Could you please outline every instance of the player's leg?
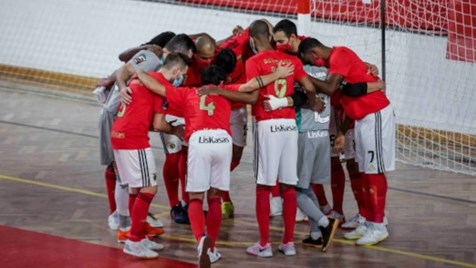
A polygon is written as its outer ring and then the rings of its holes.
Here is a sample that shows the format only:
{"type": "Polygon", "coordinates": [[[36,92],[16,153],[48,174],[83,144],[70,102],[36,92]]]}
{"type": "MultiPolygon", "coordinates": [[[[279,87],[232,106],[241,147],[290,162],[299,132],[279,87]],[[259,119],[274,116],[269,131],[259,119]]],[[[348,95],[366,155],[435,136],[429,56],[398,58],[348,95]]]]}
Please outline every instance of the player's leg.
{"type": "Polygon", "coordinates": [[[117,205],[117,212],[119,223],[119,227],[117,231],[117,241],[120,243],[124,243],[127,239],[130,233],[131,222],[128,204],[129,194],[129,189],[128,185],[123,183],[120,179],[119,172],[117,166],[115,162],[113,162],[113,166],[116,173],[117,183],[116,181],[115,197],[115,201],[117,205]]]}
{"type": "Polygon", "coordinates": [[[188,212],[189,196],[188,192],[186,190],[186,180],[188,168],[188,145],[182,144],[182,149],[180,153],[181,154],[180,158],[179,169],[180,182],[181,190],[182,202],[181,200],[182,212],[181,217],[177,220],[176,218],[176,222],[186,224],[190,223],[189,222],[188,212]]]}

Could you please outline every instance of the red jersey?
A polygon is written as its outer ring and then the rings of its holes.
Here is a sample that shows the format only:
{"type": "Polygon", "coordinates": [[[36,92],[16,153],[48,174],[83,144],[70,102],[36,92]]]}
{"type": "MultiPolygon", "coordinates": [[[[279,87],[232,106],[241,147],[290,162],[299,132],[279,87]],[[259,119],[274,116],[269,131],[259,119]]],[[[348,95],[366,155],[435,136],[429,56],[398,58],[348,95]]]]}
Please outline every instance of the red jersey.
{"type": "Polygon", "coordinates": [[[298,81],[307,75],[303,68],[302,62],[296,57],[288,54],[273,50],[267,50],[265,51],[261,51],[256,55],[250,58],[246,63],[246,71],[247,81],[257,76],[271,74],[275,69],[279,61],[286,63],[291,62],[294,66],[294,76],[289,76],[283,79],[279,79],[274,82],[269,84],[265,87],[260,89],[259,95],[257,103],[253,107],[253,115],[255,115],[257,121],[280,118],[296,118],[295,109],[291,107],[286,107],[268,112],[264,111],[263,102],[266,98],[265,95],[272,95],[280,98],[289,96],[294,93],[294,81],[298,81]]]}
{"type": "Polygon", "coordinates": [[[192,63],[189,67],[187,73],[186,78],[183,84],[184,86],[189,87],[200,86],[201,84],[201,73],[210,63],[198,60],[194,57],[192,59],[192,63]]]}
{"type": "MultiPolygon", "coordinates": [[[[197,88],[179,88],[167,87],[166,98],[171,108],[177,109],[179,108],[183,109],[186,128],[185,131],[185,141],[188,141],[191,135],[196,131],[207,129],[222,129],[227,131],[231,136],[230,121],[231,104],[228,100],[220,96],[207,96],[209,95],[199,96],[196,92],[197,88]]],[[[238,89],[239,85],[225,85],[220,87],[230,90],[235,91],[238,89]]]]}
{"type": "MultiPolygon", "coordinates": [[[[150,147],[148,133],[152,123],[154,113],[159,111],[162,98],[158,95],[153,93],[141,83],[137,78],[134,78],[130,81],[129,86],[133,91],[133,101],[128,105],[121,104],[118,114],[111,131],[111,143],[113,149],[125,149],[129,150],[136,149],[142,149],[150,147]]],[[[153,72],[147,73],[163,84],[172,86],[163,76],[161,73],[153,72]]]]}
{"type": "MultiPolygon", "coordinates": [[[[366,73],[368,72],[368,67],[353,51],[346,47],[333,47],[328,61],[329,63],[329,75],[334,74],[341,74],[348,83],[371,82],[376,82],[379,78],[366,73]]],[[[391,103],[381,90],[358,97],[351,97],[343,95],[341,96],[340,101],[347,115],[352,119],[359,120],[369,114],[379,111],[388,106],[391,103]]]]}

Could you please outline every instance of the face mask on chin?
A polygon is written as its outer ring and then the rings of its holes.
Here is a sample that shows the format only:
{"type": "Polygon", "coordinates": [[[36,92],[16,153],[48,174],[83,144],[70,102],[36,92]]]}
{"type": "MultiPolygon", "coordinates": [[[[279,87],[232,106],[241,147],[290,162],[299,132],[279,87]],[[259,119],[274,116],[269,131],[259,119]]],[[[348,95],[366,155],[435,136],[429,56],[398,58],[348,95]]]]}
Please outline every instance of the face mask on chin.
{"type": "Polygon", "coordinates": [[[281,44],[276,44],[276,49],[279,51],[286,53],[291,51],[292,49],[292,47],[289,41],[287,43],[281,44]]]}
{"type": "Polygon", "coordinates": [[[251,49],[251,50],[255,55],[258,54],[258,50],[256,48],[253,40],[251,39],[253,38],[249,38],[249,45],[251,49]]]}
{"type": "Polygon", "coordinates": [[[181,86],[184,80],[184,77],[181,73],[180,76],[174,79],[173,84],[174,87],[178,87],[181,86]]]}
{"type": "Polygon", "coordinates": [[[322,58],[317,58],[315,59],[314,60],[314,65],[318,67],[328,67],[328,63],[322,58]]]}

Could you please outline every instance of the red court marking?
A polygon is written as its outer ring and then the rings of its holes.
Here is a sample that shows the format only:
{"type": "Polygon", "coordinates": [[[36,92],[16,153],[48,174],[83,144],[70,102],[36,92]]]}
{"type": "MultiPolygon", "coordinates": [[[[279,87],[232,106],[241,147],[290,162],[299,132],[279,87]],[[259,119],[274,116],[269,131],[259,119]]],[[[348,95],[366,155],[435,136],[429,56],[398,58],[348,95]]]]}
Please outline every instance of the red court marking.
{"type": "Polygon", "coordinates": [[[109,267],[125,267],[129,268],[150,267],[197,268],[197,265],[189,263],[161,257],[150,260],[144,260],[127,255],[120,249],[93,244],[71,239],[29,231],[19,229],[0,225],[0,267],[7,267],[109,267]]]}

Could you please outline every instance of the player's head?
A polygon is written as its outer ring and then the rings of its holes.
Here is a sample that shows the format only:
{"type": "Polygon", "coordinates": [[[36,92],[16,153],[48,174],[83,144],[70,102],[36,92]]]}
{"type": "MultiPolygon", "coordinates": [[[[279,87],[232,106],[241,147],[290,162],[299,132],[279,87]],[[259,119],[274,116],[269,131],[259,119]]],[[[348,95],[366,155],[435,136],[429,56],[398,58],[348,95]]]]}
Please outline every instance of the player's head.
{"type": "Polygon", "coordinates": [[[306,38],[300,42],[298,50],[299,50],[299,55],[303,62],[307,64],[318,66],[327,66],[328,54],[330,54],[326,51],[328,48],[324,46],[321,42],[314,38],[306,38]]]}
{"type": "Polygon", "coordinates": [[[273,29],[273,38],[276,43],[276,49],[283,52],[290,52],[294,54],[298,54],[298,48],[300,41],[297,34],[297,29],[295,23],[287,19],[283,19],[276,24],[273,29]]]}
{"type": "Polygon", "coordinates": [[[220,67],[224,70],[226,74],[229,74],[233,72],[236,66],[237,60],[235,53],[230,49],[228,48],[224,48],[218,52],[212,64],[214,64],[220,67]]]}
{"type": "Polygon", "coordinates": [[[183,76],[187,73],[188,67],[191,63],[190,58],[186,55],[182,53],[176,53],[172,52],[167,55],[161,68],[160,71],[168,81],[183,81],[183,76]]]}
{"type": "Polygon", "coordinates": [[[254,46],[259,50],[260,45],[261,46],[268,46],[272,45],[270,43],[272,39],[269,28],[268,24],[262,20],[256,20],[250,24],[249,31],[250,41],[254,42],[254,46]]]}
{"type": "Polygon", "coordinates": [[[198,37],[195,41],[195,46],[196,44],[197,51],[194,55],[195,59],[199,62],[204,64],[209,65],[215,56],[216,44],[215,40],[210,36],[207,34],[203,34],[198,37]]]}
{"type": "Polygon", "coordinates": [[[224,70],[220,67],[212,64],[208,66],[202,71],[201,75],[201,79],[202,85],[210,85],[208,84],[218,85],[222,84],[226,79],[226,74],[224,70]]]}
{"type": "Polygon", "coordinates": [[[192,56],[196,51],[196,47],[193,41],[188,35],[184,34],[179,34],[175,36],[165,45],[164,50],[164,55],[167,55],[168,53],[175,52],[179,52],[184,54],[191,58],[192,56]]]}
{"type": "Polygon", "coordinates": [[[167,43],[174,37],[176,36],[175,33],[174,33],[170,31],[165,31],[167,32],[163,32],[156,36],[146,43],[143,45],[156,45],[162,47],[160,48],[164,48],[167,43]]]}

